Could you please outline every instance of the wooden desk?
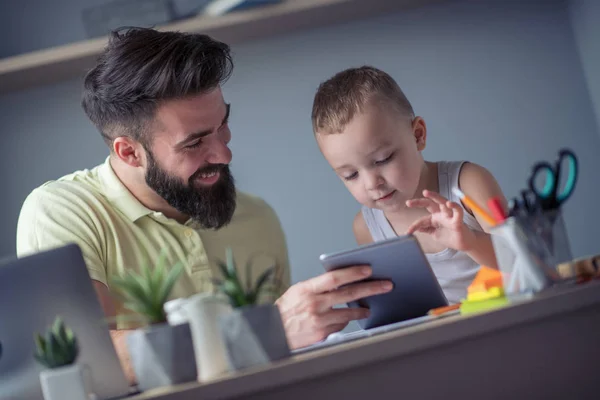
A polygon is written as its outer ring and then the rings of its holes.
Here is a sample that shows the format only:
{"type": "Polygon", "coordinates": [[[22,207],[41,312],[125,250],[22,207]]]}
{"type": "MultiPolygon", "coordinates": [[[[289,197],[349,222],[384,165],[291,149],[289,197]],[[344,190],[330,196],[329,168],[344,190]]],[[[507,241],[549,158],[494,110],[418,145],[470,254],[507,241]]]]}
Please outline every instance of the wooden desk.
{"type": "Polygon", "coordinates": [[[483,314],[462,317],[455,316],[295,356],[283,362],[234,374],[209,383],[195,383],[156,389],[131,398],[136,400],[163,399],[175,400],[192,399],[204,400],[217,399],[301,399],[315,400],[332,398],[370,400],[381,398],[406,399],[416,398],[431,399],[573,399],[600,398],[600,386],[596,381],[600,367],[600,281],[546,293],[532,300],[483,314]]]}

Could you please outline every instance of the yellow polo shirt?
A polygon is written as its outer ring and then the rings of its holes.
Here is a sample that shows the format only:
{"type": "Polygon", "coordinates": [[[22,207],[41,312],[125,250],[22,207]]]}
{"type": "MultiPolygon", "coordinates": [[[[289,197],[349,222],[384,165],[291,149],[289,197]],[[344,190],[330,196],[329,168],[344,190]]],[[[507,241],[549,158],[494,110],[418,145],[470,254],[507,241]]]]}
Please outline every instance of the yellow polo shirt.
{"type": "MultiPolygon", "coordinates": [[[[290,270],[285,236],[276,213],[265,201],[257,197],[238,191],[236,209],[230,224],[218,230],[204,230],[195,222],[190,220],[183,224],[145,207],[128,191],[115,174],[107,158],[104,163],[90,170],[85,169],[46,183],[32,191],[23,204],[17,225],[17,255],[21,256],[75,242],[81,248],[90,277],[109,286],[110,277],[129,269],[139,270],[140,265],[157,260],[162,248],[167,248],[169,266],[179,261],[184,262],[185,270],[176,284],[170,298],[187,297],[196,293],[214,290],[211,278],[221,277],[215,259],[225,260],[225,247],[232,247],[242,281],[246,282],[246,262],[255,253],[251,278],[255,281],[262,271],[276,263],[281,270],[281,284],[278,290],[281,294],[290,286],[290,270]]],[[[128,314],[117,300],[117,314],[128,314]]]]}

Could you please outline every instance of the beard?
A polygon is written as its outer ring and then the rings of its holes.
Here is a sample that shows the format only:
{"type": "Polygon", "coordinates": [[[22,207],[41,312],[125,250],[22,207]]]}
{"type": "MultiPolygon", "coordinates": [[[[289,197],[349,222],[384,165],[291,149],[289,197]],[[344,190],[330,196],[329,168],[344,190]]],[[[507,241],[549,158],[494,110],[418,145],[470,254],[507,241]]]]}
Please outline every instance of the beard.
{"type": "Polygon", "coordinates": [[[187,183],[178,177],[171,175],[157,164],[151,152],[147,150],[148,160],[148,168],[145,175],[145,182],[172,207],[196,221],[205,229],[218,229],[226,225],[230,222],[236,207],[236,191],[233,177],[227,164],[212,164],[199,169],[188,179],[187,183]],[[220,174],[218,181],[207,187],[195,184],[196,180],[201,174],[205,174],[215,172],[220,174]]]}

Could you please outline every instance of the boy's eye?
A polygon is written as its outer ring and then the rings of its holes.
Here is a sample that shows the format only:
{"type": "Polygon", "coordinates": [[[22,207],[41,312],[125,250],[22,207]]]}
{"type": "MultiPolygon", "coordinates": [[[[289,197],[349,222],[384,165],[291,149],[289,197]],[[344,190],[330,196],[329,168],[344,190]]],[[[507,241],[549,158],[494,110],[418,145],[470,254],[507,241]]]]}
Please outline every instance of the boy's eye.
{"type": "Polygon", "coordinates": [[[355,172],[349,175],[344,176],[343,179],[348,181],[351,180],[355,179],[358,175],[358,174],[359,173],[355,172]]]}
{"type": "Polygon", "coordinates": [[[394,154],[392,153],[387,157],[381,160],[375,161],[375,164],[379,165],[384,164],[388,162],[393,158],[394,154]]]}

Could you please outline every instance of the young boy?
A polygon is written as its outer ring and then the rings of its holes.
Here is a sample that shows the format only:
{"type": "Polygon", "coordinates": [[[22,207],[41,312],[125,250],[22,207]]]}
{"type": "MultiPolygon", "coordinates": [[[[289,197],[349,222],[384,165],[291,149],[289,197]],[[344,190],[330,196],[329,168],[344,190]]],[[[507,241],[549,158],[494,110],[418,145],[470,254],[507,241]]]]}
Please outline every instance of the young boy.
{"type": "Polygon", "coordinates": [[[498,184],[492,175],[481,166],[466,162],[425,162],[421,153],[426,148],[427,131],[424,119],[414,114],[412,106],[394,79],[385,72],[367,66],[342,71],[320,85],[314,99],[312,114],[313,129],[321,152],[354,197],[362,206],[361,211],[354,218],[353,229],[358,245],[390,238],[404,234],[414,234],[419,241],[449,302],[455,303],[466,297],[466,290],[481,265],[497,268],[496,258],[488,231],[490,227],[462,203],[453,192],[453,188],[459,188],[480,204],[485,205],[490,198],[498,197],[506,208],[506,201],[498,184]]]}

